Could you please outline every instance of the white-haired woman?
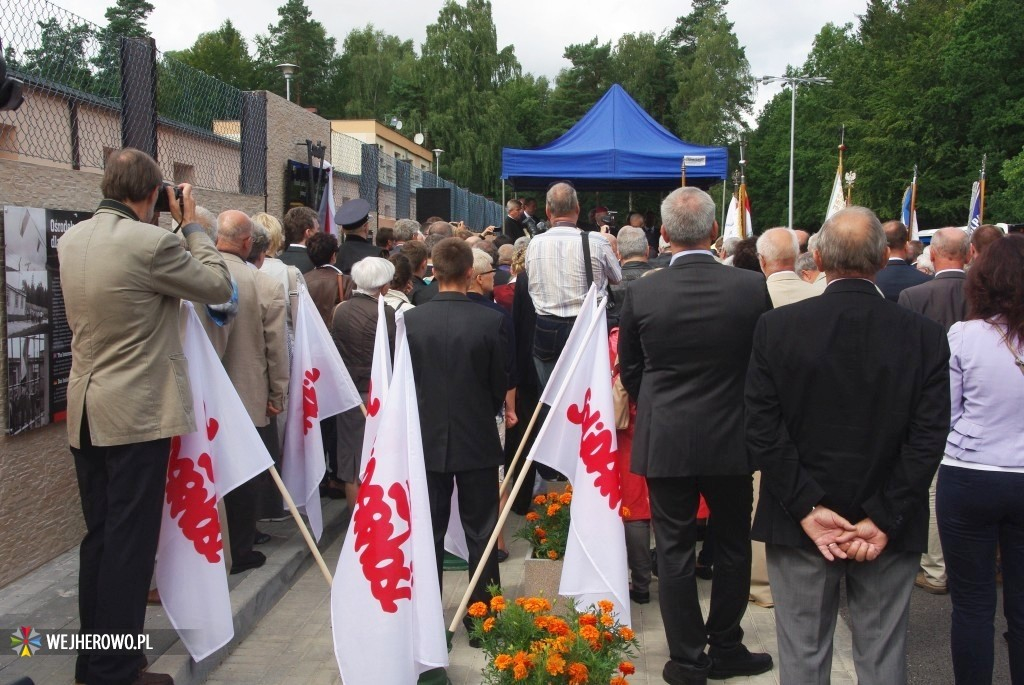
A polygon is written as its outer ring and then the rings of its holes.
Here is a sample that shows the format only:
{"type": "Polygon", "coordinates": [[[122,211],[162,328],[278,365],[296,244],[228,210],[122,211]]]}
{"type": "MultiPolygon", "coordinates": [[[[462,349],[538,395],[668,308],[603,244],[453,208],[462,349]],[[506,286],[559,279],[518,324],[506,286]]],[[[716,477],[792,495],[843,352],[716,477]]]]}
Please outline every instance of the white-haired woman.
{"type": "MultiPolygon", "coordinates": [[[[366,257],[352,267],[351,276],[356,286],[352,296],[335,308],[330,332],[365,405],[374,401],[369,397],[372,362],[378,314],[378,299],[387,292],[395,270],[391,261],[377,257],[366,257]]],[[[327,488],[343,488],[351,513],[356,500],[365,418],[359,407],[340,414],[337,418],[338,431],[336,464],[328,464],[328,470],[334,474],[327,488]]],[[[391,355],[393,355],[395,342],[395,311],[389,304],[384,306],[391,355]]]]}

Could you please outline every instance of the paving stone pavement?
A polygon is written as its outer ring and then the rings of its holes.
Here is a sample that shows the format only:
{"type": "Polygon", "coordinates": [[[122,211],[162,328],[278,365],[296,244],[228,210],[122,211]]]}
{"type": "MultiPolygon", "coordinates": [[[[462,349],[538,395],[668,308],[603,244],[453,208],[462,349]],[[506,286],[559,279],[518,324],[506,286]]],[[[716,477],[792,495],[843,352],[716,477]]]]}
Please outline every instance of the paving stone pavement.
{"type": "MultiPolygon", "coordinates": [[[[244,641],[208,678],[206,685],[281,685],[301,683],[312,685],[340,685],[341,681],[335,658],[331,628],[329,588],[317,568],[308,568],[244,641]]],[[[633,627],[640,642],[640,651],[634,660],[637,670],[628,680],[635,685],[662,683],[661,672],[668,655],[657,597],[658,586],[656,578],[652,584],[652,601],[648,605],[632,605],[633,627]]],[[[478,685],[485,659],[483,652],[469,647],[464,630],[460,628],[453,641],[448,676],[453,685],[478,685]]],[[[766,651],[778,659],[773,611],[750,604],[742,624],[746,635],[745,642],[752,651],[766,651]]],[[[852,664],[852,642],[844,621],[838,621],[832,677],[833,685],[851,685],[856,682],[852,664]]],[[[520,539],[510,544],[510,558],[500,566],[503,589],[509,597],[519,596],[528,544],[520,539]]],[[[466,572],[446,572],[442,593],[446,622],[450,622],[467,585],[466,572]]],[[[759,676],[729,679],[730,685],[766,685],[779,683],[777,669],[759,676]]],[[[331,568],[336,566],[341,544],[340,540],[326,550],[325,558],[331,568]]],[[[707,613],[711,581],[698,581],[702,607],[707,613]]],[[[514,531],[522,524],[519,517],[511,516],[505,531],[514,531]]]]}

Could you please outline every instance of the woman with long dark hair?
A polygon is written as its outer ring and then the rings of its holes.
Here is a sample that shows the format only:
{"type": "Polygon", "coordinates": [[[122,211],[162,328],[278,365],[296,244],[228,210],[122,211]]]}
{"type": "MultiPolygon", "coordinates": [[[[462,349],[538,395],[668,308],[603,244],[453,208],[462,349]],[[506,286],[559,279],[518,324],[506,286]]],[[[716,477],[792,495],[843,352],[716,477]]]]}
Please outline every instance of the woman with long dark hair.
{"type": "Polygon", "coordinates": [[[992,683],[994,654],[994,617],[996,606],[996,548],[1001,548],[1004,604],[1012,683],[1024,683],[1024,463],[1024,236],[1010,235],[988,246],[970,270],[967,279],[968,320],[953,325],[948,334],[951,351],[950,370],[952,406],[951,427],[937,483],[936,512],[952,602],[951,648],[956,683],[976,685],[992,683]]]}

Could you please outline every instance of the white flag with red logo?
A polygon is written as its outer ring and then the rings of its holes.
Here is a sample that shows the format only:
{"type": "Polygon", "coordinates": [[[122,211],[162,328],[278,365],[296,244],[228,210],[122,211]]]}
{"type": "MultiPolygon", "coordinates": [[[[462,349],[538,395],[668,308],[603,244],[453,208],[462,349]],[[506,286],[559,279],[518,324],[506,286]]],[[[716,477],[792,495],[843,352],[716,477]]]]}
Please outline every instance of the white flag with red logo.
{"type": "Polygon", "coordinates": [[[374,443],[378,428],[382,404],[386,400],[392,376],[392,367],[391,350],[386,322],[384,297],[380,296],[377,300],[378,315],[375,333],[368,398],[366,404],[366,420],[361,453],[359,472],[365,467],[374,443]]]}
{"type": "Polygon", "coordinates": [[[394,373],[389,391],[379,413],[379,426],[374,444],[364,465],[349,533],[345,538],[334,579],[331,599],[332,621],[335,651],[343,681],[348,685],[388,683],[415,683],[420,672],[448,665],[447,643],[437,574],[415,385],[403,320],[398,318],[394,373]]]}
{"type": "Polygon", "coordinates": [[[273,466],[273,461],[216,354],[190,302],[183,302],[181,312],[184,321],[183,350],[187,358],[194,410],[198,430],[191,434],[172,438],[155,571],[155,577],[165,612],[194,660],[200,661],[228,643],[234,634],[217,503],[225,494],[273,466]]]}
{"type": "Polygon", "coordinates": [[[326,463],[319,421],[361,405],[361,399],[333,341],[305,287],[300,283],[296,307],[294,352],[292,357],[282,469],[282,479],[298,508],[306,513],[314,537],[319,540],[323,529],[322,515],[319,496],[319,486],[326,472],[326,463]]]}
{"type": "Polygon", "coordinates": [[[605,307],[606,301],[597,304],[593,300],[581,310],[575,325],[573,346],[567,344],[558,361],[564,373],[561,387],[546,388],[545,393],[551,396],[550,411],[529,455],[535,461],[552,467],[566,475],[573,486],[571,521],[559,592],[563,596],[574,597],[584,606],[603,600],[613,601],[620,621],[630,624],[630,608],[628,592],[628,573],[623,522],[620,513],[622,503],[616,457],[616,442],[605,307]]]}

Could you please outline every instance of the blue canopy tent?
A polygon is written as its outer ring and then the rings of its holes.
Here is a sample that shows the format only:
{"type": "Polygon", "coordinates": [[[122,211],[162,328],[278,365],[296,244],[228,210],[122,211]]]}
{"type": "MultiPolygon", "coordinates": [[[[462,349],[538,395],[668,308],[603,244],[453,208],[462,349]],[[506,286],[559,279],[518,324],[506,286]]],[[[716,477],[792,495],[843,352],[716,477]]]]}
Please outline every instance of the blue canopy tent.
{"type": "Polygon", "coordinates": [[[617,83],[567,132],[549,144],[530,150],[502,148],[502,179],[510,183],[515,190],[545,189],[553,181],[570,180],[577,190],[670,190],[680,186],[682,161],[686,159],[686,184],[705,188],[727,177],[727,149],[723,147],[704,147],[682,141],[657,122],[617,83]]]}

